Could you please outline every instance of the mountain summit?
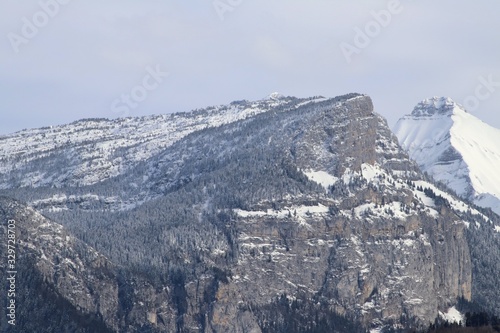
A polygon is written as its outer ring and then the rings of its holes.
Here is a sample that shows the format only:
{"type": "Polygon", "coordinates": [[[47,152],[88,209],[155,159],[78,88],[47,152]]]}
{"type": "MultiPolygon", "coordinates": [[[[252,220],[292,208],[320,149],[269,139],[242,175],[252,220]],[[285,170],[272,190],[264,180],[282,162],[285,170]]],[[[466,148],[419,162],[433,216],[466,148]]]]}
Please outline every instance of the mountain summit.
{"type": "Polygon", "coordinates": [[[401,145],[418,164],[424,170],[437,180],[446,184],[459,195],[474,202],[480,206],[492,208],[495,212],[500,214],[500,161],[500,130],[488,125],[466,111],[463,107],[449,98],[439,98],[435,97],[423,101],[418,104],[410,115],[406,115],[398,121],[394,129],[401,145]]]}
{"type": "Polygon", "coordinates": [[[411,115],[417,117],[443,115],[450,115],[454,114],[455,106],[458,106],[451,98],[439,97],[434,97],[429,99],[424,100],[417,105],[414,109],[411,115]]]}

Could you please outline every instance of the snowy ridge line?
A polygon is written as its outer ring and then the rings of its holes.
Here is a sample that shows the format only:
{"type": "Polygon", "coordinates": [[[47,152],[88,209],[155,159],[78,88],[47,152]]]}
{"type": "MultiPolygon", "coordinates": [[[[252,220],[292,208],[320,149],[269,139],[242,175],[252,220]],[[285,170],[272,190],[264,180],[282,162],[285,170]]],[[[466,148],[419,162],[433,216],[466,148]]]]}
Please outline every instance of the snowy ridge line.
{"type": "Polygon", "coordinates": [[[272,110],[283,112],[330,100],[320,96],[312,98],[300,99],[289,97],[272,98],[254,102],[243,101],[194,111],[189,113],[179,113],[131,118],[121,118],[113,120],[97,119],[80,120],[69,124],[20,131],[0,138],[0,175],[0,188],[19,187],[33,187],[53,185],[60,187],[69,181],[73,185],[81,186],[94,184],[108,178],[116,177],[134,165],[155,155],[191,133],[207,128],[220,126],[248,118],[272,110]],[[33,166],[41,160],[52,160],[58,158],[65,166],[63,173],[33,166]],[[8,184],[9,176],[23,171],[23,177],[14,184],[8,184]]]}

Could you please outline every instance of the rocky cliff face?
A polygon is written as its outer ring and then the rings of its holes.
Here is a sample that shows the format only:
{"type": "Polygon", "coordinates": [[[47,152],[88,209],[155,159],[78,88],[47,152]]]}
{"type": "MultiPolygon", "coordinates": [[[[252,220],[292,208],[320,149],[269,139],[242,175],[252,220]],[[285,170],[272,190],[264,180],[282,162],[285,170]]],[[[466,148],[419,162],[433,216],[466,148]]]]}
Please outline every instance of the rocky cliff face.
{"type": "MultiPolygon", "coordinates": [[[[30,332],[135,332],[139,330],[154,332],[161,331],[156,328],[159,320],[164,321],[163,331],[174,332],[176,328],[175,319],[171,318],[175,312],[168,302],[172,297],[169,287],[159,288],[139,274],[127,273],[111,262],[104,256],[73,236],[61,225],[49,220],[32,209],[11,199],[0,197],[0,219],[6,223],[11,220],[15,226],[16,244],[14,249],[15,261],[12,268],[6,259],[0,262],[0,278],[4,281],[9,277],[15,276],[14,288],[10,283],[7,289],[15,290],[12,298],[3,297],[2,301],[6,306],[11,299],[15,301],[16,309],[14,318],[2,315],[1,326],[3,332],[15,330],[30,332]]],[[[0,228],[2,239],[8,239],[7,228],[0,228]]],[[[1,257],[7,259],[7,247],[2,247],[0,253],[1,257]]]]}
{"type": "Polygon", "coordinates": [[[267,111],[217,127],[192,132],[116,177],[81,187],[72,187],[71,182],[58,189],[39,188],[27,191],[9,190],[4,192],[23,199],[52,196],[61,197],[60,209],[45,212],[60,221],[81,239],[90,244],[105,257],[46,221],[31,226],[28,217],[25,235],[35,239],[24,251],[32,253],[37,274],[81,313],[92,314],[111,331],[132,332],[139,328],[153,332],[306,332],[314,328],[342,332],[426,326],[460,298],[474,299],[473,260],[466,235],[478,222],[491,227],[496,221],[429,182],[402,150],[383,119],[374,112],[370,97],[353,94],[332,99],[281,103],[267,111]],[[130,210],[110,209],[100,198],[95,205],[74,204],[68,198],[75,193],[91,193],[99,198],[114,196],[117,203],[139,198],[130,210]],[[37,231],[47,224],[52,226],[48,237],[37,231]]]}
{"type": "MultiPolygon", "coordinates": [[[[308,174],[327,172],[334,180],[327,194],[299,195],[276,202],[262,202],[258,205],[235,210],[238,248],[237,265],[231,268],[233,279],[224,289],[230,289],[244,303],[266,304],[270,295],[285,294],[295,298],[299,294],[308,299],[320,299],[341,314],[352,315],[369,327],[389,323],[413,322],[424,325],[435,318],[438,309],[447,307],[460,297],[471,299],[471,262],[464,232],[465,226],[450,209],[443,207],[437,212],[433,203],[423,204],[418,197],[426,197],[405,182],[411,177],[418,177],[416,169],[401,151],[380,117],[374,114],[370,99],[362,96],[309,114],[307,119],[301,118],[301,126],[288,122],[288,127],[276,134],[284,147],[291,147],[289,159],[308,174]],[[297,132],[286,137],[289,128],[295,128],[297,132]]],[[[235,318],[228,318],[226,322],[234,324],[235,318]]]]}
{"type": "MultiPolygon", "coordinates": [[[[15,263],[7,265],[7,247],[1,246],[1,278],[4,282],[9,275],[8,271],[16,271],[15,294],[18,296],[11,298],[17,302],[17,327],[38,331],[37,327],[43,326],[44,314],[50,317],[50,311],[57,307],[56,314],[76,318],[88,316],[89,326],[105,327],[99,317],[103,318],[112,328],[117,328],[116,314],[118,305],[117,298],[118,288],[111,268],[111,264],[107,259],[66,232],[62,226],[51,222],[33,210],[7,198],[0,198],[0,217],[4,226],[9,220],[13,222],[17,242],[10,249],[14,251],[15,263]],[[47,309],[43,308],[43,298],[47,299],[47,309]],[[64,304],[66,309],[57,308],[64,304]]],[[[5,316],[2,315],[2,329],[7,330],[8,325],[5,316]]],[[[54,329],[58,319],[53,317],[54,321],[48,320],[47,324],[54,329]]],[[[2,231],[2,239],[8,239],[7,226],[2,231]]],[[[68,324],[67,328],[78,327],[78,323],[68,324]]],[[[49,332],[45,328],[39,331],[49,332]]]]}

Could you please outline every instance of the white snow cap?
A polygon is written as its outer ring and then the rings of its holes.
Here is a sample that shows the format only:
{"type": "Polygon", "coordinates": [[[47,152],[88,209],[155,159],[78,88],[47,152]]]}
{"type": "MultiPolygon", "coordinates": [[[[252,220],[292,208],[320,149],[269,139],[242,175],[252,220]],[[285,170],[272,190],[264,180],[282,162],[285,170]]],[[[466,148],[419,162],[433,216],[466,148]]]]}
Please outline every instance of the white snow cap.
{"type": "Polygon", "coordinates": [[[276,100],[279,99],[286,97],[278,92],[274,92],[272,93],[268,96],[268,99],[276,100]]]}

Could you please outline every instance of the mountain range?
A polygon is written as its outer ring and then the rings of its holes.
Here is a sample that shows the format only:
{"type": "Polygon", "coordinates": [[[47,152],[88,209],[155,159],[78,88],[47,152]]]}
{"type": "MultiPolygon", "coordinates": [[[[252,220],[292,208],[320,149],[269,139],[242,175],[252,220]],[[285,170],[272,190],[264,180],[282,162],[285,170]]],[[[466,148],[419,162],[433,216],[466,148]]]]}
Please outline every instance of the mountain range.
{"type": "MultiPolygon", "coordinates": [[[[260,101],[240,101],[185,113],[137,118],[82,120],[71,124],[17,132],[0,138],[0,213],[2,220],[16,220],[19,281],[19,326],[26,331],[59,332],[378,332],[422,329],[455,311],[475,307],[492,314],[500,315],[500,291],[497,287],[500,270],[500,216],[475,204],[480,189],[461,192],[422,169],[422,163],[412,161],[382,117],[375,112],[371,99],[366,95],[350,94],[333,98],[315,97],[302,99],[274,94],[260,101]]],[[[400,122],[398,126],[409,136],[418,129],[400,122]]],[[[432,102],[425,102],[421,115],[432,112],[432,102]]],[[[7,279],[3,261],[1,280],[7,279]]],[[[9,326],[3,317],[2,328],[9,326]]]]}

